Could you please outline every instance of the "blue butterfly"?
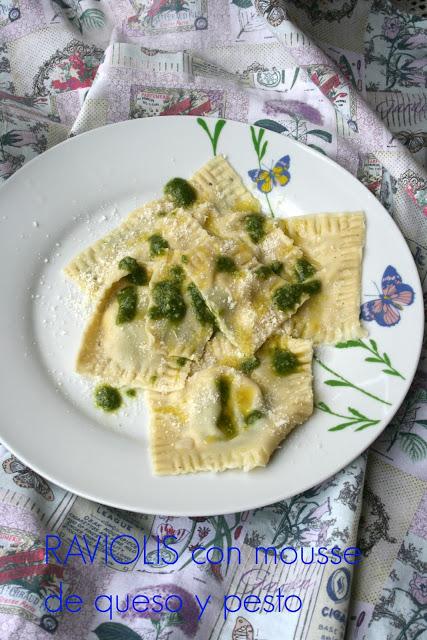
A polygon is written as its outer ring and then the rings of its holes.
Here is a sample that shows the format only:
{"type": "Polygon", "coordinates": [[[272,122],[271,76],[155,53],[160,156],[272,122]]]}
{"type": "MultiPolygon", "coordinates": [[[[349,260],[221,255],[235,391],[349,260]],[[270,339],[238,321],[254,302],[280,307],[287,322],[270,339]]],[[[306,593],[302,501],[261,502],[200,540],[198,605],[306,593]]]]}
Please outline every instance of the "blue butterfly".
{"type": "Polygon", "coordinates": [[[361,306],[361,316],[363,320],[370,321],[375,320],[380,326],[389,327],[396,325],[400,320],[400,312],[404,307],[412,304],[414,300],[415,296],[414,292],[411,286],[402,283],[401,277],[393,266],[388,265],[385,270],[381,281],[382,293],[379,298],[365,303],[361,306]]]}
{"type": "Polygon", "coordinates": [[[259,190],[264,193],[268,193],[272,191],[273,187],[277,185],[284,186],[289,182],[290,178],[289,168],[290,162],[289,154],[281,158],[274,166],[271,170],[265,169],[255,169],[248,172],[249,177],[256,183],[259,190]]]}

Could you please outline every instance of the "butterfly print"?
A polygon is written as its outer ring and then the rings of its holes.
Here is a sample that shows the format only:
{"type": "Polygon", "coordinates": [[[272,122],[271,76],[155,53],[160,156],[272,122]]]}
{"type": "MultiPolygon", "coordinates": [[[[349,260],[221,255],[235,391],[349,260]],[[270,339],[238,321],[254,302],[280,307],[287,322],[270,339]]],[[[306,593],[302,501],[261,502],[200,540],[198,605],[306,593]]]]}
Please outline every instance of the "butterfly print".
{"type": "Polygon", "coordinates": [[[247,620],[240,616],[237,619],[232,632],[232,636],[231,640],[254,640],[254,632],[252,624],[247,620]]]}
{"type": "Polygon", "coordinates": [[[425,147],[427,147],[427,134],[421,131],[415,132],[405,131],[401,131],[393,135],[392,140],[395,139],[402,143],[402,144],[408,148],[411,153],[416,153],[425,147]]]}
{"type": "Polygon", "coordinates": [[[270,193],[275,185],[284,186],[289,182],[290,178],[289,168],[290,164],[290,159],[289,154],[281,158],[274,166],[271,170],[265,169],[255,169],[248,172],[249,177],[256,183],[259,190],[264,193],[270,193]]]}
{"type": "Polygon", "coordinates": [[[402,283],[401,277],[393,266],[389,265],[384,272],[381,283],[382,293],[380,293],[378,298],[365,303],[361,307],[361,316],[363,320],[370,321],[375,320],[380,326],[389,327],[396,325],[400,320],[400,312],[407,306],[411,305],[414,301],[415,295],[411,286],[402,283]]]}
{"type": "Polygon", "coordinates": [[[14,474],[13,481],[22,488],[33,489],[47,501],[53,501],[54,495],[48,483],[39,475],[24,465],[12,455],[2,463],[3,469],[7,474],[14,474]]]}

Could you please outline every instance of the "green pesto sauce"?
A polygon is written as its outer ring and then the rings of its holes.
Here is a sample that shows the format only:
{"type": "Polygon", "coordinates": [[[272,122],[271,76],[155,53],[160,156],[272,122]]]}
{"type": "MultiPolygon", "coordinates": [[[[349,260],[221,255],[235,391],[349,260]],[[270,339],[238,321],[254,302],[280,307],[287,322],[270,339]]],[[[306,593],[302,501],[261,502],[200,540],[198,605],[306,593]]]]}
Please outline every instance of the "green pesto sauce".
{"type": "Polygon", "coordinates": [[[183,269],[180,265],[173,265],[170,270],[170,279],[178,284],[182,283],[184,279],[185,275],[185,273],[183,269]]]}
{"type": "Polygon", "coordinates": [[[258,357],[256,356],[252,356],[247,358],[240,363],[239,369],[246,375],[248,375],[253,371],[260,366],[260,361],[258,357]]]}
{"type": "Polygon", "coordinates": [[[283,262],[276,260],[275,260],[269,265],[271,269],[274,274],[279,275],[282,273],[284,265],[283,266],[283,262]]]}
{"type": "Polygon", "coordinates": [[[197,193],[193,186],[189,182],[184,179],[178,177],[169,181],[164,188],[164,194],[171,199],[175,206],[187,208],[195,202],[197,198],[197,193]]]}
{"type": "Polygon", "coordinates": [[[117,294],[118,306],[118,311],[115,323],[119,325],[124,323],[131,322],[135,317],[137,312],[138,298],[137,290],[135,286],[127,286],[119,291],[117,294]]]}
{"type": "Polygon", "coordinates": [[[321,284],[319,280],[309,280],[311,281],[301,283],[289,284],[283,286],[276,290],[273,295],[273,300],[279,309],[283,311],[287,311],[292,309],[300,302],[302,294],[305,293],[312,295],[321,292],[321,284]]]}
{"type": "Polygon", "coordinates": [[[94,395],[95,405],[99,408],[107,412],[112,412],[118,409],[122,405],[122,400],[120,392],[115,388],[111,386],[107,385],[99,385],[95,390],[94,395]]]}
{"type": "Polygon", "coordinates": [[[321,290],[321,283],[319,280],[315,279],[307,282],[305,282],[301,285],[303,292],[307,293],[311,295],[319,293],[321,290]]]}
{"type": "Polygon", "coordinates": [[[227,256],[223,255],[219,255],[216,259],[216,270],[219,272],[233,273],[236,272],[237,268],[235,261],[231,258],[227,256]]]}
{"type": "Polygon", "coordinates": [[[257,244],[264,238],[265,234],[265,218],[262,214],[253,213],[248,215],[243,218],[245,229],[253,243],[257,244]]]}
{"type": "Polygon", "coordinates": [[[305,259],[303,257],[297,261],[295,268],[295,272],[298,280],[302,282],[313,276],[315,274],[316,270],[312,264],[305,259]]]}
{"type": "Polygon", "coordinates": [[[287,284],[275,290],[273,296],[273,300],[279,309],[283,311],[287,311],[293,309],[300,301],[303,289],[301,284],[287,284]]]}
{"type": "Polygon", "coordinates": [[[144,265],[142,265],[133,258],[128,256],[120,260],[118,267],[121,269],[129,272],[126,278],[129,283],[141,286],[147,285],[149,280],[147,271],[144,265]]]}
{"type": "Polygon", "coordinates": [[[189,292],[194,309],[195,314],[199,322],[203,325],[211,324],[212,326],[216,326],[215,318],[211,311],[210,311],[197,287],[192,282],[188,287],[188,292],[189,292]]]}
{"type": "Polygon", "coordinates": [[[154,304],[149,310],[149,317],[155,320],[162,319],[167,319],[173,322],[177,323],[182,321],[186,314],[187,307],[183,297],[180,282],[172,278],[172,279],[161,281],[155,284],[152,292],[154,304]]]}
{"type": "Polygon", "coordinates": [[[237,428],[232,411],[229,405],[230,391],[231,385],[229,379],[225,376],[220,376],[216,381],[216,387],[218,391],[220,400],[220,412],[217,418],[216,423],[217,428],[218,428],[227,440],[233,439],[237,434],[237,428]]]}
{"type": "Polygon", "coordinates": [[[284,376],[288,375],[294,372],[298,368],[299,362],[297,358],[293,353],[288,350],[284,350],[277,347],[273,352],[272,361],[273,368],[276,374],[280,376],[284,376]]]}
{"type": "Polygon", "coordinates": [[[267,280],[269,278],[273,275],[273,273],[270,266],[266,265],[261,266],[255,270],[255,275],[256,273],[257,277],[263,280],[267,280]]]}
{"type": "Polygon", "coordinates": [[[169,243],[159,234],[155,234],[148,238],[150,246],[150,253],[151,257],[159,256],[164,254],[169,247],[169,243]]]}
{"type": "Polygon", "coordinates": [[[181,261],[183,264],[187,264],[189,261],[189,260],[187,255],[183,254],[181,257],[181,261]]]}
{"type": "Polygon", "coordinates": [[[265,414],[261,411],[256,409],[247,414],[245,418],[245,422],[248,426],[253,424],[260,419],[264,417],[265,414]]]}
{"type": "Polygon", "coordinates": [[[274,261],[267,265],[263,265],[259,267],[259,268],[255,270],[255,274],[260,278],[265,280],[274,275],[280,275],[283,269],[283,263],[279,261],[274,261]]]}
{"type": "Polygon", "coordinates": [[[177,361],[178,366],[182,368],[186,364],[187,360],[187,359],[183,357],[179,357],[178,356],[177,361]]]}
{"type": "Polygon", "coordinates": [[[137,395],[137,390],[132,388],[125,391],[126,395],[131,398],[135,398],[137,395]]]}

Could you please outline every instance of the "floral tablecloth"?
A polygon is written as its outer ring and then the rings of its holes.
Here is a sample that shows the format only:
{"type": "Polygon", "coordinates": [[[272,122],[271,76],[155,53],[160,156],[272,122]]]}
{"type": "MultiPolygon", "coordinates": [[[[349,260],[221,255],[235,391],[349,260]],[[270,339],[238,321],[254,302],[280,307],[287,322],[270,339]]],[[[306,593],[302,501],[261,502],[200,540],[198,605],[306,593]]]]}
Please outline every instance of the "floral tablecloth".
{"type": "MultiPolygon", "coordinates": [[[[250,512],[215,517],[183,518],[126,513],[84,500],[48,483],[1,448],[0,507],[0,639],[5,640],[77,639],[124,640],[175,640],[187,638],[241,640],[336,640],[340,638],[410,640],[427,637],[427,372],[424,352],[413,386],[396,417],[367,453],[324,484],[294,498],[250,512]],[[64,568],[43,563],[44,533],[53,532],[70,542],[75,532],[92,540],[95,535],[175,536],[181,559],[175,566],[147,565],[140,560],[126,565],[72,562],[64,568]],[[328,565],[305,565],[253,567],[251,550],[257,546],[360,546],[364,559],[353,572],[328,565]],[[220,605],[224,594],[272,594],[280,588],[298,593],[305,604],[299,613],[240,613],[223,618],[220,605]],[[45,595],[57,592],[59,582],[88,601],[98,594],[118,594],[118,607],[111,617],[86,606],[78,613],[49,614],[44,607],[45,595]],[[125,596],[137,594],[179,594],[185,604],[185,614],[125,611],[125,596]],[[191,550],[198,544],[240,547],[241,564],[199,566],[189,562],[191,550]],[[192,593],[213,599],[200,621],[192,593]]],[[[427,20],[402,12],[386,0],[0,0],[0,180],[6,180],[28,160],[72,135],[119,120],[169,114],[216,116],[256,123],[307,144],[346,167],[374,193],[402,229],[425,284],[427,271],[427,183],[424,171],[427,140],[427,20]]],[[[120,551],[126,559],[128,550],[124,542],[120,551]]]]}

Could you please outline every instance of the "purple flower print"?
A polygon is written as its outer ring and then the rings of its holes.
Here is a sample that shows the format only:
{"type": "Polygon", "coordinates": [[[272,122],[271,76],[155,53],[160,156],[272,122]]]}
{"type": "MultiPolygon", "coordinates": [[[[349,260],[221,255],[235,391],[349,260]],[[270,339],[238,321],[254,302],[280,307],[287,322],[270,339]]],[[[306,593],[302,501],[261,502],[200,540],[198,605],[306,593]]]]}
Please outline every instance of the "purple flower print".
{"type": "Polygon", "coordinates": [[[410,49],[421,47],[427,47],[427,35],[421,32],[419,33],[414,34],[416,35],[412,35],[405,40],[405,46],[410,49]]]}
{"type": "Polygon", "coordinates": [[[397,17],[385,17],[383,27],[383,34],[387,37],[385,38],[393,39],[397,36],[401,28],[402,24],[401,20],[397,17]]]}
{"type": "MultiPolygon", "coordinates": [[[[188,591],[174,584],[165,584],[163,585],[151,585],[138,588],[129,593],[127,599],[121,603],[121,609],[126,609],[127,602],[132,600],[138,594],[143,594],[152,600],[154,595],[159,595],[165,601],[168,596],[172,594],[177,595],[181,598],[183,605],[182,610],[176,613],[170,613],[164,608],[160,613],[154,612],[149,608],[144,612],[138,613],[133,610],[124,611],[121,615],[121,617],[130,621],[137,619],[141,619],[150,620],[157,631],[157,637],[159,637],[161,631],[169,626],[175,626],[179,625],[180,630],[189,638],[193,638],[196,634],[198,626],[198,607],[188,591]]],[[[171,602],[170,606],[177,607],[177,600],[175,599],[171,602]]],[[[159,605],[154,603],[157,609],[159,605]]]]}
{"type": "Polygon", "coordinates": [[[414,571],[413,577],[409,584],[410,588],[410,592],[414,599],[421,605],[427,605],[427,575],[421,575],[414,571]]]}
{"type": "Polygon", "coordinates": [[[323,119],[321,114],[317,109],[306,103],[298,100],[277,100],[269,100],[265,102],[264,111],[267,115],[273,116],[281,114],[284,114],[304,119],[309,121],[314,124],[320,125],[323,124],[323,119]]]}
{"type": "Polygon", "coordinates": [[[304,531],[301,536],[301,544],[314,544],[320,546],[323,544],[325,544],[328,538],[328,534],[329,524],[325,523],[319,523],[321,527],[317,528],[311,528],[304,531]]]}
{"type": "Polygon", "coordinates": [[[408,74],[408,78],[411,82],[424,83],[426,77],[426,73],[425,69],[427,66],[427,58],[425,57],[411,60],[408,64],[405,64],[405,69],[408,74]]]}
{"type": "Polygon", "coordinates": [[[330,502],[330,498],[328,497],[326,501],[317,507],[315,508],[308,514],[307,519],[319,520],[327,513],[329,516],[331,513],[330,502]]]}

